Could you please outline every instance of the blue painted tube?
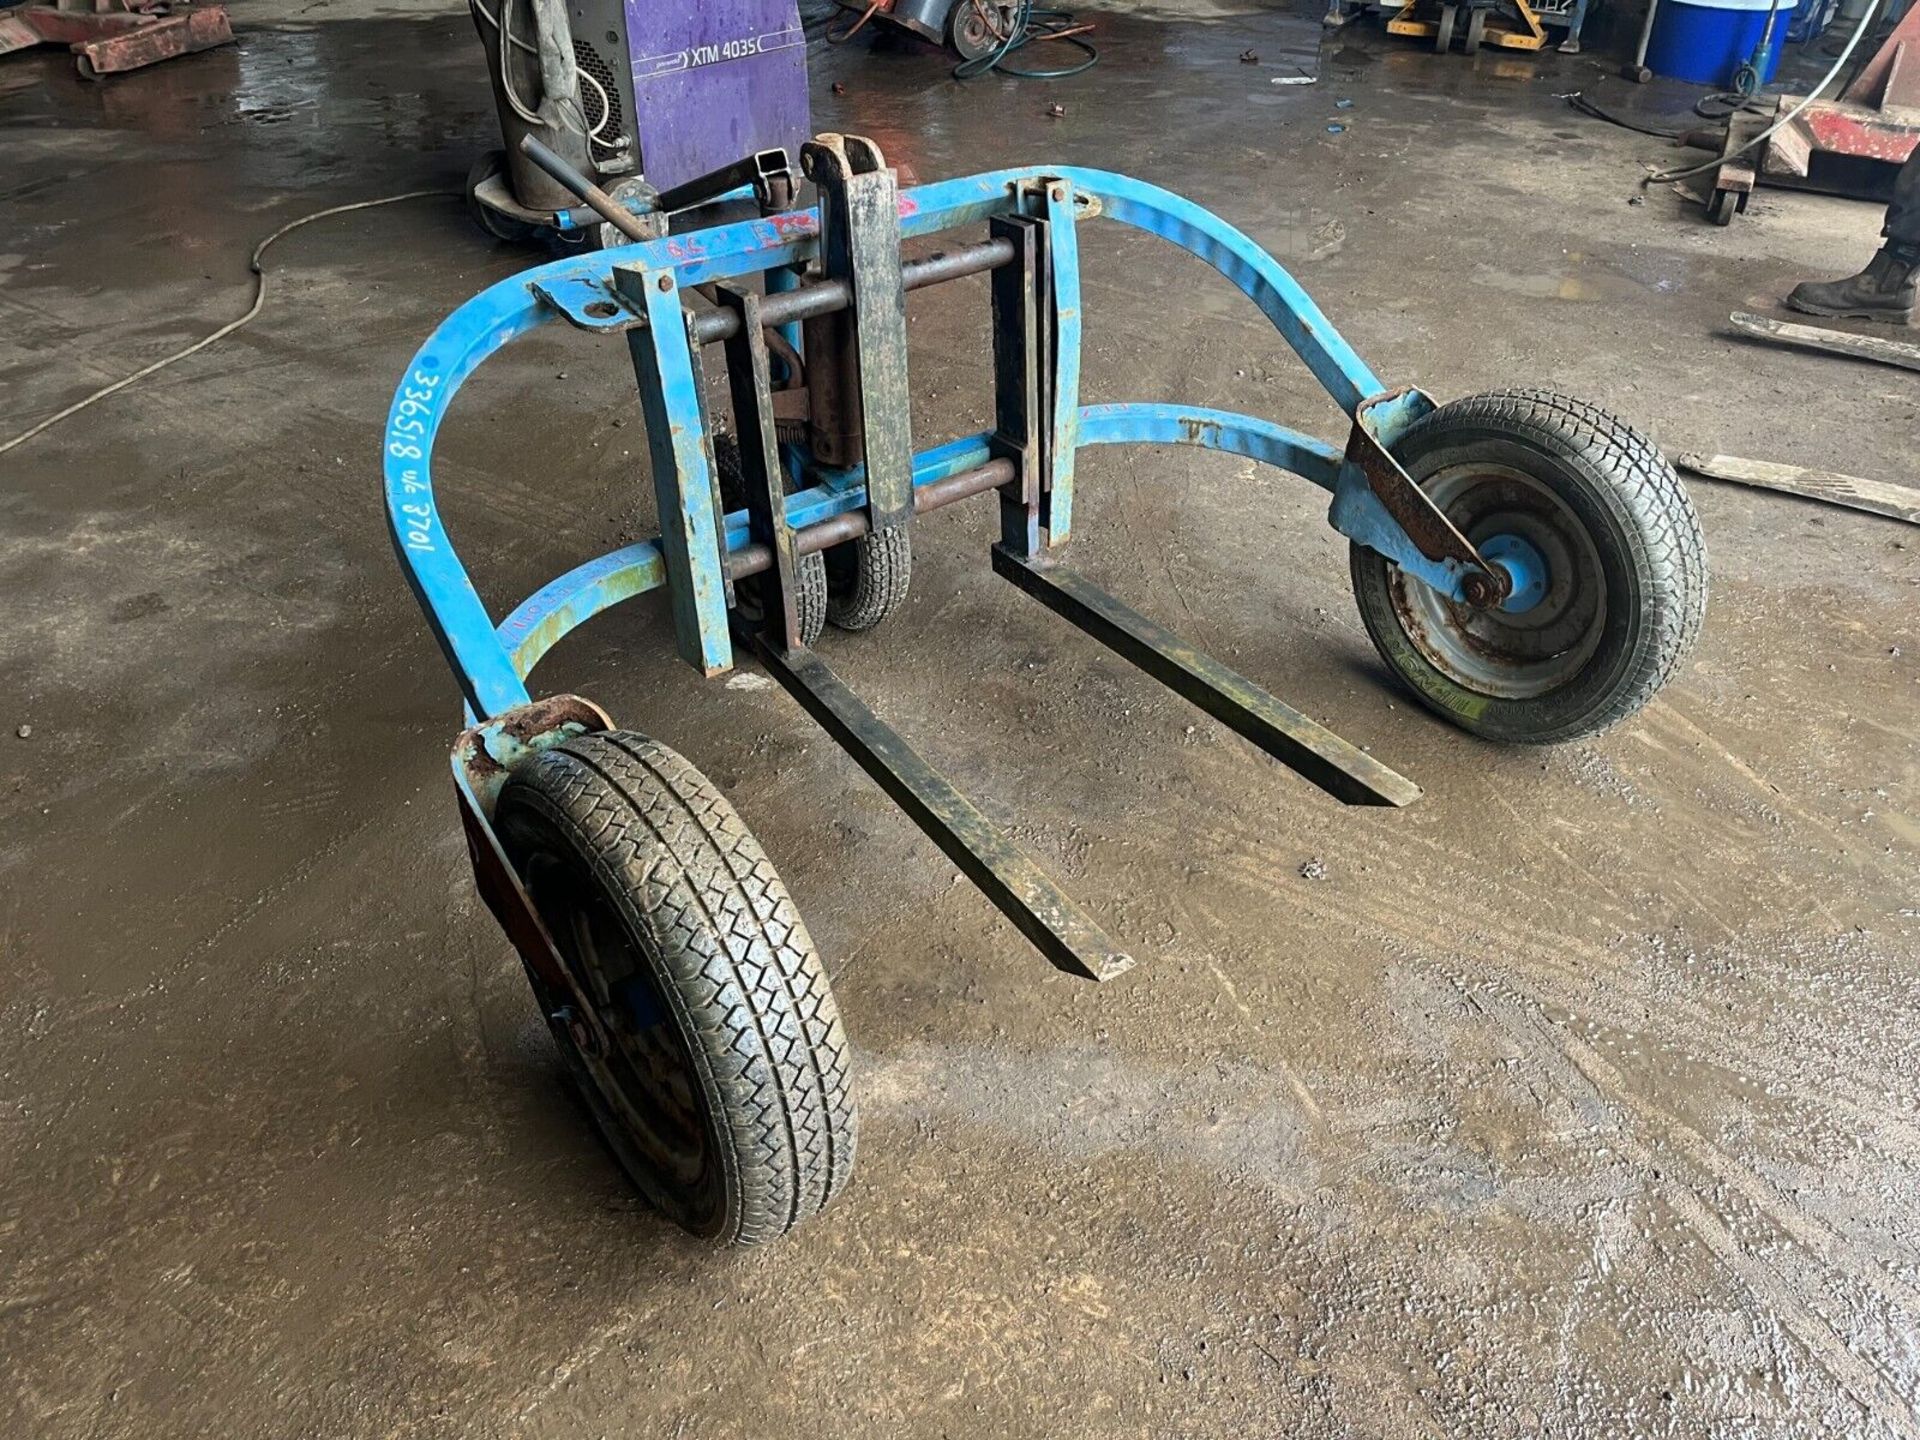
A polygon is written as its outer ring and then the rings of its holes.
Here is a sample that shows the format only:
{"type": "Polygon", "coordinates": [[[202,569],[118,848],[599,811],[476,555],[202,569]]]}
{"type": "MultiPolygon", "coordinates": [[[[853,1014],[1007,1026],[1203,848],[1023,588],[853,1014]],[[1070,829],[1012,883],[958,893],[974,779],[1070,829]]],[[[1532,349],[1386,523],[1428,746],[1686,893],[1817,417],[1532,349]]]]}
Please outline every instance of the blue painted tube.
{"type": "MultiPolygon", "coordinates": [[[[916,187],[900,193],[900,232],[905,240],[936,233],[1013,211],[1013,187],[1058,177],[1101,203],[1105,216],[1166,239],[1201,258],[1252,299],[1346,411],[1385,388],[1287,270],[1245,234],[1202,207],[1160,187],[1112,172],[1078,167],[1003,170],[916,187]]],[[[653,269],[675,268],[682,288],[811,259],[817,248],[818,212],[805,209],[561,260],[524,273],[525,282],[580,280],[607,291],[613,265],[637,264],[653,269]]]]}
{"type": "MultiPolygon", "coordinates": [[[[497,645],[510,656],[517,676],[524,679],[553,645],[579,625],[613,605],[666,584],[666,566],[657,541],[652,539],[624,547],[588,562],[553,580],[522,602],[497,626],[497,645]]],[[[915,456],[913,480],[917,488],[979,466],[992,457],[986,434],[961,438],[915,456]]],[[[857,477],[849,487],[815,487],[786,498],[788,524],[797,529],[861,507],[865,503],[864,480],[857,477]]],[[[751,543],[747,515],[743,509],[724,516],[723,533],[727,553],[736,552],[751,543]]]]}
{"type": "Polygon", "coordinates": [[[1187,444],[1225,451],[1294,473],[1331,492],[1344,456],[1339,448],[1256,417],[1198,407],[1156,403],[1121,403],[1082,407],[1079,442],[1082,446],[1123,443],[1187,444]]]}
{"type": "MultiPolygon", "coordinates": [[[[557,316],[531,288],[538,285],[582,296],[581,305],[613,297],[612,270],[618,264],[672,271],[679,288],[805,262],[817,251],[818,219],[815,211],[798,211],[551,262],[497,283],[459,308],[434,331],[396,390],[382,447],[389,530],[403,570],[474,715],[488,718],[530,698],[522,677],[559,636],[612,603],[658,585],[659,548],[643,544],[584,565],[539,591],[496,631],[441,523],[432,487],[431,449],[454,393],[479,364],[512,339],[557,316]]],[[[1108,172],[1072,167],[999,171],[911,189],[899,196],[902,238],[933,234],[1014,210],[1014,187],[1056,177],[1097,201],[1109,217],[1168,239],[1202,258],[1252,299],[1346,411],[1384,388],[1285,269],[1244,234],[1204,209],[1156,186],[1108,172]]],[[[1081,414],[1079,444],[1114,443],[1126,439],[1205,444],[1280,463],[1324,486],[1329,448],[1262,421],[1176,406],[1090,407],[1081,414]],[[1189,432],[1181,421],[1204,415],[1216,418],[1189,432]]],[[[864,503],[858,479],[791,498],[790,513],[799,525],[864,503]]],[[[975,458],[959,464],[948,454],[954,473],[986,459],[983,440],[955,442],[975,458]]],[[[724,543],[736,547],[736,517],[728,516],[724,543]]]]}
{"type": "Polygon", "coordinates": [[[431,450],[449,403],[461,383],[494,351],[542,321],[544,309],[518,279],[498,283],[450,315],[423,347],[396,391],[383,444],[383,462],[390,537],[405,575],[474,715],[488,717],[531,699],[506,653],[497,642],[490,620],[441,523],[431,484],[431,450]]]}
{"type": "MultiPolygon", "coordinates": [[[[1238,454],[1294,473],[1331,491],[1343,456],[1336,447],[1257,418],[1204,408],[1152,403],[1123,403],[1082,407],[1079,413],[1079,442],[1081,446],[1127,443],[1186,444],[1238,454]]],[[[523,680],[558,640],[606,608],[665,585],[667,571],[656,541],[649,540],[621,548],[568,571],[525,600],[497,627],[497,643],[510,654],[517,673],[523,680]]],[[[798,529],[862,507],[865,498],[863,472],[858,467],[835,474],[833,486],[818,486],[787,497],[788,524],[798,529]]],[[[917,489],[986,463],[992,456],[987,434],[958,439],[915,456],[914,484],[917,489]]],[[[723,523],[727,552],[743,550],[751,539],[745,510],[728,513],[723,523]]]]}

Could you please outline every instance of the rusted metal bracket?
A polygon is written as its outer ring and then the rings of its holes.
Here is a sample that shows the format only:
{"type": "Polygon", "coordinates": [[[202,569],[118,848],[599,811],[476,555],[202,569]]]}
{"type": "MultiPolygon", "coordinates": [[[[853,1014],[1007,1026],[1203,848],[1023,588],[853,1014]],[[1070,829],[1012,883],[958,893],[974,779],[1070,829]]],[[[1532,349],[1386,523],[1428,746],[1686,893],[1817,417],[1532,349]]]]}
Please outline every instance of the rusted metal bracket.
{"type": "Polygon", "coordinates": [[[1489,564],[1418,486],[1390,453],[1389,444],[1436,407],[1429,396],[1409,385],[1371,396],[1356,406],[1341,475],[1337,482],[1329,519],[1335,530],[1377,551],[1438,590],[1478,606],[1495,606],[1507,597],[1512,581],[1500,566],[1489,564]]]}
{"type": "Polygon", "coordinates": [[[811,334],[805,349],[814,359],[813,398],[833,413],[833,423],[815,424],[814,447],[821,458],[836,464],[865,463],[867,506],[875,531],[905,524],[912,518],[912,449],[907,364],[905,293],[895,178],[878,147],[860,135],[822,134],[802,147],[802,166],[819,189],[819,258],[823,277],[847,285],[852,313],[811,334]],[[838,353],[851,360],[851,372],[832,385],[820,357],[838,353]],[[857,453],[834,453],[857,434],[857,453]]]}
{"type": "Polygon", "coordinates": [[[610,717],[593,702],[572,694],[533,701],[461,732],[451,754],[454,781],[477,889],[536,981],[536,990],[549,1005],[548,1023],[565,1027],[574,1045],[589,1059],[608,1054],[608,1041],[591,998],[585,994],[562,957],[498,839],[491,818],[511,768],[537,752],[577,736],[613,729],[610,717]]]}
{"type": "Polygon", "coordinates": [[[783,648],[796,648],[803,644],[796,595],[799,558],[785,513],[783,469],[778,447],[777,406],[772,388],[770,350],[766,340],[778,332],[762,326],[760,295],[724,281],[715,290],[722,305],[737,312],[741,323],[726,343],[726,366],[751,541],[767,547],[773,562],[755,585],[763,629],[783,648]]]}

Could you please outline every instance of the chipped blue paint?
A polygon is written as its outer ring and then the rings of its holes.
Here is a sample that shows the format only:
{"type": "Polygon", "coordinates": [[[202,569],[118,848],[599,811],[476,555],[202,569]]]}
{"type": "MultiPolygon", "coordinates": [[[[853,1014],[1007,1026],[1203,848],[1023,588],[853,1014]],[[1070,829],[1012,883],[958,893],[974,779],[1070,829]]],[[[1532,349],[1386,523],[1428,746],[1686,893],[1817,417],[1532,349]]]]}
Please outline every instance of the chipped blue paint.
{"type": "Polygon", "coordinates": [[[732,667],[732,649],[728,626],[726,578],[722,570],[703,399],[694,366],[689,317],[671,271],[624,265],[614,271],[616,287],[630,303],[644,306],[647,325],[629,332],[629,344],[640,390],[658,513],[663,527],[659,547],[666,567],[678,653],[709,677],[732,667]]]}
{"type": "MultiPolygon", "coordinates": [[[[574,628],[614,604],[665,585],[667,573],[657,540],[649,539],[596,558],[555,579],[519,605],[497,628],[497,641],[511,656],[518,676],[524,679],[550,648],[574,628]]],[[[865,506],[863,474],[858,469],[833,472],[832,482],[789,495],[785,503],[789,526],[798,529],[865,506]]],[[[913,479],[917,488],[982,465],[991,457],[986,434],[961,438],[915,456],[913,479]]],[[[745,510],[726,514],[723,531],[728,553],[743,549],[751,539],[745,510]]]]}
{"type": "Polygon", "coordinates": [[[1199,407],[1169,404],[1129,402],[1082,407],[1079,424],[1081,446],[1123,443],[1184,444],[1227,451],[1298,475],[1330,491],[1344,458],[1337,447],[1256,417],[1199,407]]]}
{"type": "Polygon", "coordinates": [[[1478,543],[1477,548],[1483,557],[1506,572],[1510,585],[1509,593],[1499,608],[1508,613],[1523,613],[1537,606],[1545,596],[1551,583],[1550,567],[1546,558],[1538,548],[1524,537],[1510,533],[1501,533],[1478,543]]]}
{"type": "Polygon", "coordinates": [[[1048,547],[1058,547],[1070,539],[1076,451],[1079,443],[1082,306],[1075,203],[1071,182],[1063,179],[1047,183],[1043,210],[1048,223],[1048,251],[1052,280],[1056,342],[1054,347],[1053,402],[1049,487],[1041,508],[1048,547]]]}

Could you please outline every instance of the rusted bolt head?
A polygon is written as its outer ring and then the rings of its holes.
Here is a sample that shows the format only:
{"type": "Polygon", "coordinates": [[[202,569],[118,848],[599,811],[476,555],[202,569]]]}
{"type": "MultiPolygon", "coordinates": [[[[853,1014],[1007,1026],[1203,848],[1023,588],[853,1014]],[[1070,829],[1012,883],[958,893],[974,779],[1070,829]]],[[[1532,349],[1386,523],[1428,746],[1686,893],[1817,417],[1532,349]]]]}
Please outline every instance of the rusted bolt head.
{"type": "Polygon", "coordinates": [[[671,276],[663,273],[658,280],[658,288],[664,292],[671,290],[673,282],[671,276]]]}
{"type": "Polygon", "coordinates": [[[1056,186],[1051,189],[1049,193],[1052,200],[1057,203],[1063,203],[1065,200],[1065,192],[1063,188],[1056,186]]]}
{"type": "Polygon", "coordinates": [[[1498,598],[1497,587],[1488,575],[1476,573],[1464,577],[1462,584],[1462,592],[1467,602],[1477,607],[1485,607],[1495,602],[1498,598]]]}

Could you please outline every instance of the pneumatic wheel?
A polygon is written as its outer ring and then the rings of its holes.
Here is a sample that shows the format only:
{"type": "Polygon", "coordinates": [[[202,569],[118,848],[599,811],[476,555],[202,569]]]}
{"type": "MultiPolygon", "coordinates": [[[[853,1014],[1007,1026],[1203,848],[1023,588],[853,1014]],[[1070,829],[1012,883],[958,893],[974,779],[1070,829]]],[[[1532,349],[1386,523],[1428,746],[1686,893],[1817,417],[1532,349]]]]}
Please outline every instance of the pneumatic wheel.
{"type": "Polygon", "coordinates": [[[873,628],[903,605],[909,592],[912,566],[911,536],[907,528],[900,526],[874,532],[825,551],[828,620],[842,630],[857,632],[873,628]]]}
{"type": "Polygon", "coordinates": [[[608,1054],[592,1055],[576,1040],[558,998],[543,995],[564,1060],[611,1150],[633,1181],[662,1213],[696,1235],[726,1245],[774,1240],[825,1206],[847,1182],[854,1156],[855,1119],[848,1086],[848,1051],[824,966],[770,861],[727,800],[679,754],[641,735],[616,731],[577,737],[516,764],[495,807],[494,827],[568,967],[590,999],[609,1039],[608,1054]]]}
{"type": "Polygon", "coordinates": [[[1443,4],[1436,25],[1434,47],[1436,53],[1445,54],[1450,48],[1458,12],[1458,6],[1454,4],[1443,4]]]}
{"type": "Polygon", "coordinates": [[[1350,549],[1351,572],[1361,619],[1380,654],[1422,703],[1470,733],[1506,743],[1553,743],[1595,734],[1641,709],[1668,680],[1696,641],[1704,616],[1708,587],[1705,549],[1697,517],[1676,473],[1650,441],[1600,408],[1543,390],[1517,389],[1463,399],[1440,407],[1408,430],[1393,451],[1410,476],[1487,559],[1505,569],[1514,587],[1502,605],[1483,607],[1449,599],[1362,545],[1350,549]]]}
{"type": "MultiPolygon", "coordinates": [[[[827,559],[820,551],[798,556],[794,578],[796,607],[801,643],[810,648],[817,643],[829,617],[830,606],[827,559]]],[[[722,503],[729,512],[746,508],[746,484],[737,437],[729,432],[717,432],[711,437],[722,503]]],[[[751,586],[736,587],[737,604],[743,618],[752,624],[760,621],[759,608],[749,593],[751,586]]],[[[791,494],[790,481],[784,487],[791,494]]]]}

